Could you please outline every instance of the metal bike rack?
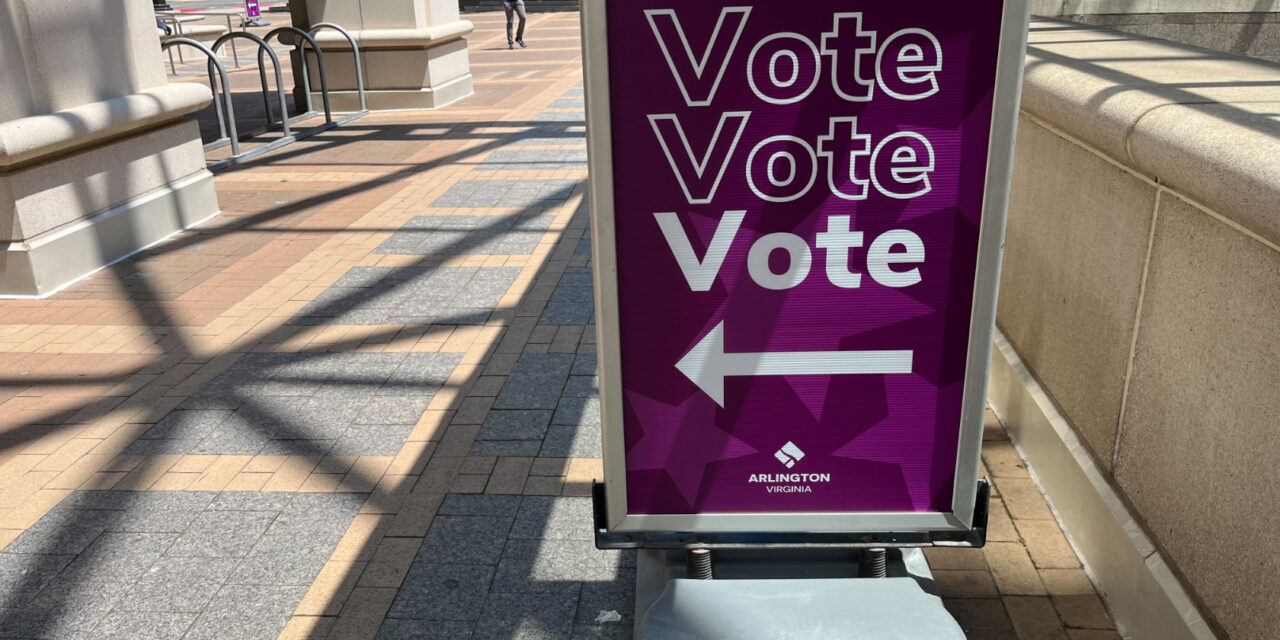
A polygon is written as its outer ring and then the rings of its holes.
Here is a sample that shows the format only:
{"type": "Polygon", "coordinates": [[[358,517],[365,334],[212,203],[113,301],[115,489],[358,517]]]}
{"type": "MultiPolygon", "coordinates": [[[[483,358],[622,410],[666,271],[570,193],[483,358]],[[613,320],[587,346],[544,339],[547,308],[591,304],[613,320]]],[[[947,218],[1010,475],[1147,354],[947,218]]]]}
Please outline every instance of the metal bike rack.
{"type": "MultiPolygon", "coordinates": [[[[314,109],[312,101],[307,58],[305,54],[304,43],[309,43],[317,58],[317,64],[326,124],[333,124],[327,81],[322,52],[313,37],[303,30],[290,26],[283,26],[269,32],[261,39],[268,44],[274,38],[278,38],[285,33],[290,33],[299,38],[295,44],[295,48],[301,61],[302,78],[307,111],[294,117],[293,122],[305,120],[318,115],[314,109]]],[[[264,51],[260,48],[258,55],[258,62],[262,83],[266,82],[264,63],[264,51]]],[[[268,112],[268,125],[273,124],[268,112]]]]}
{"type": "Polygon", "coordinates": [[[202,43],[189,38],[180,37],[170,39],[161,44],[161,50],[165,51],[180,44],[194,47],[206,55],[209,61],[211,89],[213,93],[213,101],[221,138],[204,146],[205,152],[230,144],[234,156],[240,155],[238,133],[237,135],[228,75],[225,67],[214,51],[202,43]],[[222,101],[219,101],[218,83],[214,81],[213,72],[216,68],[220,81],[222,101]]]}
{"type": "Polygon", "coordinates": [[[313,36],[322,29],[332,29],[344,36],[352,47],[359,103],[359,114],[362,115],[368,111],[367,106],[362,68],[359,49],[355,40],[346,29],[336,24],[328,22],[322,22],[312,26],[309,33],[313,36]]]}
{"type": "MultiPolygon", "coordinates": [[[[273,63],[276,82],[276,87],[281,114],[283,139],[277,142],[285,140],[292,141],[288,119],[287,100],[283,87],[283,77],[278,57],[265,40],[249,32],[232,32],[224,35],[216,40],[211,48],[215,53],[227,42],[239,38],[248,39],[259,46],[259,67],[265,112],[268,125],[267,130],[272,128],[270,101],[268,97],[269,90],[265,71],[261,64],[263,51],[269,55],[273,63]]],[[[254,137],[264,131],[255,131],[242,134],[241,139],[254,137]]],[[[209,71],[212,82],[213,63],[211,58],[209,71]]]]}
{"type": "Polygon", "coordinates": [[[263,37],[244,31],[225,34],[209,46],[185,37],[171,38],[162,44],[162,52],[181,44],[194,46],[207,56],[210,87],[214,94],[214,106],[219,128],[220,138],[203,146],[206,152],[230,145],[232,156],[209,165],[209,171],[218,171],[351,121],[368,113],[364,81],[359,49],[353,37],[341,26],[331,23],[318,23],[308,32],[289,25],[272,30],[263,37]],[[247,39],[258,45],[258,66],[267,126],[241,134],[237,130],[227,69],[216,53],[224,45],[237,39],[247,39]],[[331,29],[339,32],[351,45],[354,57],[360,110],[337,120],[333,120],[323,54],[313,34],[323,29],[331,29]],[[297,38],[296,49],[301,58],[303,88],[306,95],[306,111],[290,118],[279,57],[268,43],[288,32],[297,38]],[[313,106],[305,44],[309,44],[316,54],[325,122],[297,133],[291,129],[291,124],[318,116],[313,106]],[[280,115],[278,124],[273,118],[264,56],[269,56],[273,64],[280,115]],[[241,152],[239,142],[276,129],[281,131],[282,137],[265,145],[241,152]]]}

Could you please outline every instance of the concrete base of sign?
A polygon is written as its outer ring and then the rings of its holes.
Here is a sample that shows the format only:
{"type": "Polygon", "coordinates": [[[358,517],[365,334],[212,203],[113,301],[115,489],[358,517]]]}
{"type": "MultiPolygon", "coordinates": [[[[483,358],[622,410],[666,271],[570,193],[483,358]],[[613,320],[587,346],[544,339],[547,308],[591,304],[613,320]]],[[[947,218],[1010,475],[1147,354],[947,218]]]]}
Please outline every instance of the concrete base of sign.
{"type": "Polygon", "coordinates": [[[1169,640],[1210,640],[1215,637],[1167,563],[1128,510],[1122,498],[1112,488],[1078,436],[1028,370],[1003,334],[997,331],[993,351],[989,390],[990,402],[1029,464],[1030,472],[1045,491],[1067,535],[1107,603],[1125,638],[1169,640]]]}
{"type": "Polygon", "coordinates": [[[821,638],[828,640],[863,638],[891,638],[909,640],[963,640],[966,636],[933,591],[931,573],[920,549],[888,550],[886,578],[859,578],[856,550],[726,550],[715,552],[715,580],[698,580],[685,577],[684,552],[646,549],[638,553],[635,639],[640,640],[691,640],[718,638],[745,640],[791,638],[821,638]]]}

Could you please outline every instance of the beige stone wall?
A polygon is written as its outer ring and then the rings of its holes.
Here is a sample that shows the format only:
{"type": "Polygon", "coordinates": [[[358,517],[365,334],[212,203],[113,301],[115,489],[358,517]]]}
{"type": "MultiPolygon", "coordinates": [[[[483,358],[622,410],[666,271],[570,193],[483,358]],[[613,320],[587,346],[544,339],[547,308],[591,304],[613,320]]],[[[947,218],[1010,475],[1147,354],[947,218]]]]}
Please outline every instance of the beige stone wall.
{"type": "Polygon", "coordinates": [[[1060,23],[1033,20],[998,314],[998,325],[1129,502],[1211,620],[1232,639],[1274,639],[1280,626],[1280,554],[1280,357],[1280,119],[1280,68],[1239,59],[1206,59],[1193,49],[1060,23]]]}

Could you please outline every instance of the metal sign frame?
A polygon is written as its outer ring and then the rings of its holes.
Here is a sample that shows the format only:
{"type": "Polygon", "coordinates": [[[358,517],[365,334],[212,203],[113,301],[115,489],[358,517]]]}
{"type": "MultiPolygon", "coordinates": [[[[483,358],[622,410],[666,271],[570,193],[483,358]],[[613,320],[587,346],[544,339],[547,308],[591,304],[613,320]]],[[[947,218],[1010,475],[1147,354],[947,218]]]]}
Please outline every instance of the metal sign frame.
{"type": "Polygon", "coordinates": [[[1029,18],[1029,0],[1004,0],[977,258],[952,506],[950,512],[796,512],[660,514],[629,514],[627,504],[619,306],[615,228],[612,125],[606,0],[582,0],[581,13],[594,272],[598,340],[604,463],[604,523],[609,533],[720,532],[786,533],[963,532],[975,527],[975,504],[979,495],[979,464],[997,294],[1029,18]]]}

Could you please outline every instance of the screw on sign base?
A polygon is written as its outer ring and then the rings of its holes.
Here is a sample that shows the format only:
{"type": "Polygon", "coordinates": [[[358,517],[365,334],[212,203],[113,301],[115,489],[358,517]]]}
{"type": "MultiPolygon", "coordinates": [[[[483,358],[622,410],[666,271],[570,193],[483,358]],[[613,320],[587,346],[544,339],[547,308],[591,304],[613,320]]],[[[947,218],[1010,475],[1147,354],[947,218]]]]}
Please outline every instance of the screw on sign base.
{"type": "Polygon", "coordinates": [[[861,550],[859,558],[859,577],[868,578],[885,578],[887,573],[886,564],[886,548],[870,548],[861,550]]]}
{"type": "Polygon", "coordinates": [[[700,580],[709,580],[713,579],[713,569],[712,552],[708,549],[693,549],[688,552],[687,557],[687,569],[689,578],[700,580]]]}

